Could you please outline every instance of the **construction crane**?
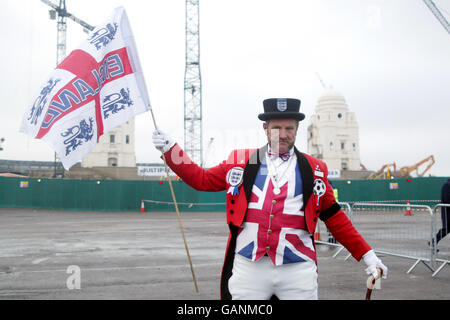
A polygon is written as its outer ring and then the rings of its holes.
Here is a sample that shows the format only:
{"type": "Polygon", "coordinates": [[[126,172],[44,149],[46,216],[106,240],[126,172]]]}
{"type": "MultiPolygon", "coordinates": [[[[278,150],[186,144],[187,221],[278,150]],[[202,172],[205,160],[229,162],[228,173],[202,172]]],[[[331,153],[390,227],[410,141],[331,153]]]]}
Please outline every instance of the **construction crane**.
{"type": "Polygon", "coordinates": [[[411,176],[411,173],[415,171],[417,177],[423,177],[427,171],[432,167],[435,162],[433,154],[429,156],[426,158],[411,166],[404,166],[397,170],[395,162],[383,165],[378,171],[371,174],[367,179],[390,179],[396,177],[396,178],[401,177],[407,177],[411,176]],[[428,166],[421,172],[419,172],[419,167],[420,167],[428,162],[428,166]]]}
{"type": "Polygon", "coordinates": [[[435,156],[431,155],[430,156],[426,158],[411,166],[405,166],[399,169],[399,174],[404,177],[409,176],[414,171],[415,171],[417,176],[420,177],[424,176],[425,173],[434,165],[435,161],[434,157],[435,156]],[[428,161],[428,164],[426,168],[421,172],[419,172],[419,167],[427,163],[428,161]]]}
{"type": "Polygon", "coordinates": [[[450,35],[450,25],[449,23],[439,10],[435,4],[432,0],[423,0],[423,1],[427,6],[433,14],[450,35]]]}
{"type": "Polygon", "coordinates": [[[332,86],[330,85],[327,86],[321,77],[318,72],[315,72],[316,75],[322,86],[324,90],[331,90],[332,88],[332,86]]]}
{"type": "MultiPolygon", "coordinates": [[[[40,0],[52,8],[49,12],[49,16],[51,20],[57,20],[57,44],[56,67],[60,64],[66,56],[66,31],[67,27],[66,22],[66,18],[69,18],[83,27],[85,32],[87,31],[92,31],[94,27],[73,15],[66,10],[66,0],[59,0],[59,5],[57,5],[52,2],[48,0],[40,0]]],[[[55,151],[54,156],[54,177],[58,176],[57,175],[57,155],[55,151]]]]}
{"type": "Polygon", "coordinates": [[[199,0],[186,0],[185,33],[186,40],[185,41],[185,66],[184,89],[184,136],[185,150],[194,162],[201,164],[203,163],[202,124],[202,87],[200,67],[200,46],[199,23],[199,0]]]}
{"type": "Polygon", "coordinates": [[[52,2],[48,0],[40,0],[52,8],[49,12],[50,19],[53,20],[57,19],[57,54],[56,65],[59,65],[66,56],[66,28],[67,30],[66,22],[66,18],[70,19],[82,26],[86,30],[91,31],[95,28],[67,11],[66,6],[66,0],[59,0],[59,5],[57,5],[52,2]]]}
{"type": "Polygon", "coordinates": [[[385,164],[376,172],[372,173],[367,179],[391,179],[391,178],[396,171],[396,164],[394,161],[393,163],[385,164]],[[393,171],[390,170],[391,166],[393,169],[393,171]]]}

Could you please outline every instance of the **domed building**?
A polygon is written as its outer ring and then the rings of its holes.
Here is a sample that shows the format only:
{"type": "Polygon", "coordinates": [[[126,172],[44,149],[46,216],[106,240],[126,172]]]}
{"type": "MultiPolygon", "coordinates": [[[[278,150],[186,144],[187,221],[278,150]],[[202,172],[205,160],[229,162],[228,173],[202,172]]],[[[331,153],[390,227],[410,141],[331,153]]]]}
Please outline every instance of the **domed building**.
{"type": "Polygon", "coordinates": [[[88,168],[97,167],[136,167],[135,146],[134,136],[135,134],[135,126],[134,119],[130,119],[129,121],[118,126],[107,133],[102,135],[92,152],[82,159],[82,167],[88,168]]]}
{"type": "Polygon", "coordinates": [[[315,110],[315,114],[311,115],[311,122],[308,128],[307,137],[309,154],[326,162],[329,170],[349,171],[360,170],[359,127],[354,112],[350,111],[344,97],[339,92],[332,90],[328,90],[319,97],[315,110]]]}

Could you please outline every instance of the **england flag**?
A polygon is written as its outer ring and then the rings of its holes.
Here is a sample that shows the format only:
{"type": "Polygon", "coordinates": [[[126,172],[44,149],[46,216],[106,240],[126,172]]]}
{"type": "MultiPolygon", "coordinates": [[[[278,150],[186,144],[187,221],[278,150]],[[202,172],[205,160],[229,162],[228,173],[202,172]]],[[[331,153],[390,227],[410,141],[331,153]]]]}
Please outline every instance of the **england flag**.
{"type": "Polygon", "coordinates": [[[79,161],[94,148],[100,136],[137,115],[147,111],[151,108],[143,73],[140,64],[131,28],[124,8],[120,7],[115,9],[112,15],[102,24],[95,28],[84,42],[58,65],[38,91],[23,118],[20,131],[34,138],[45,140],[56,152],[66,170],[79,161]]]}

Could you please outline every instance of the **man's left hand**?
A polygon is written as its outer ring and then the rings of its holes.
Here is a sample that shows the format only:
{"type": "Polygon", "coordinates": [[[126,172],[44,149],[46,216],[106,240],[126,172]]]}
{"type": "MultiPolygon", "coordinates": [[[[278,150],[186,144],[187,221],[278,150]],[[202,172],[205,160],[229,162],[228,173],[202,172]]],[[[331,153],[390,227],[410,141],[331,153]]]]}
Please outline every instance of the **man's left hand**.
{"type": "Polygon", "coordinates": [[[376,279],[380,278],[379,277],[378,273],[377,268],[380,268],[382,271],[382,278],[387,279],[388,269],[376,255],[374,251],[370,249],[367,253],[363,255],[363,259],[367,266],[368,267],[364,270],[370,275],[371,274],[376,279]]]}

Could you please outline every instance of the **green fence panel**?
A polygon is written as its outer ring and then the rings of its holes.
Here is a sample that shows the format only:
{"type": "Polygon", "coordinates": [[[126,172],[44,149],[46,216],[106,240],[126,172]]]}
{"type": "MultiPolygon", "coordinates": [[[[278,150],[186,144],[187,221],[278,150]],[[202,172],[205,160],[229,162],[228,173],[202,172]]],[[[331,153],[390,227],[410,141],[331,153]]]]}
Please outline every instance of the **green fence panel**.
{"type": "Polygon", "coordinates": [[[448,178],[444,177],[419,177],[415,178],[406,178],[371,180],[332,180],[333,185],[338,191],[338,200],[342,202],[371,201],[381,201],[416,200],[414,201],[423,200],[429,201],[434,200],[440,200],[441,188],[443,184],[448,178]]]}
{"type": "MultiPolygon", "coordinates": [[[[168,181],[120,180],[82,180],[19,178],[0,177],[0,207],[39,208],[45,209],[99,211],[139,211],[143,200],[151,200],[171,203],[169,204],[157,204],[145,203],[146,211],[175,211],[168,181]]],[[[404,178],[385,180],[332,180],[333,185],[338,191],[338,198],[340,202],[418,200],[430,201],[434,200],[439,201],[441,188],[447,177],[423,177],[410,179],[404,178]]],[[[225,211],[225,205],[195,205],[199,203],[225,203],[226,192],[200,192],[195,190],[182,181],[175,179],[172,183],[176,198],[181,212],[198,211],[225,211]]]]}
{"type": "MultiPolygon", "coordinates": [[[[77,197],[73,195],[75,195],[79,194],[77,186],[77,183],[74,183],[74,181],[68,181],[67,183],[61,182],[59,184],[62,190],[62,203],[61,205],[63,209],[68,210],[78,210],[77,201],[77,197]]],[[[65,180],[61,180],[59,181],[63,181],[65,180]]]]}
{"type": "Polygon", "coordinates": [[[91,208],[92,198],[92,194],[91,187],[93,186],[94,182],[95,181],[85,180],[72,181],[72,182],[74,185],[74,192],[76,192],[72,195],[75,199],[73,209],[76,210],[90,210],[91,208]]]}
{"type": "Polygon", "coordinates": [[[5,178],[4,179],[0,179],[0,187],[1,189],[0,194],[0,198],[3,204],[4,202],[5,206],[8,206],[12,207],[15,205],[16,201],[15,196],[16,198],[17,191],[15,187],[16,183],[18,183],[16,179],[12,178],[9,179],[5,178]]]}
{"type": "Polygon", "coordinates": [[[132,211],[136,210],[137,206],[140,205],[139,201],[137,198],[137,192],[139,184],[134,181],[125,181],[119,185],[117,197],[119,203],[118,207],[119,207],[126,211],[132,211]]]}

